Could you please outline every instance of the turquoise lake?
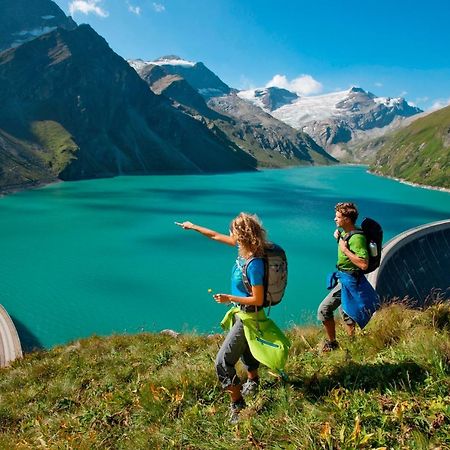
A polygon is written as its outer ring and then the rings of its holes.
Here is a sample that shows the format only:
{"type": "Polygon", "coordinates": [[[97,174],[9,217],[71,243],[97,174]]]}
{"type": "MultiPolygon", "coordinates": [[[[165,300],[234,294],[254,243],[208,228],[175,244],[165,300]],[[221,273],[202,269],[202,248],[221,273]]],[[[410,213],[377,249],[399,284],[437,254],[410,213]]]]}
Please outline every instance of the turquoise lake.
{"type": "Polygon", "coordinates": [[[258,213],[269,233],[269,238],[285,248],[289,262],[289,282],[285,299],[270,314],[282,327],[315,322],[315,310],[327,292],[324,285],[326,274],[334,268],[337,247],[332,236],[334,229],[334,204],[348,199],[357,203],[361,217],[371,216],[384,226],[386,241],[406,229],[450,217],[450,194],[410,186],[368,174],[363,166],[341,166],[291,169],[209,176],[163,176],[129,177],[61,183],[0,198],[1,259],[0,264],[0,300],[16,323],[24,348],[49,347],[93,334],[132,333],[170,328],[178,331],[219,332],[218,324],[227,308],[214,302],[208,291],[228,292],[230,272],[235,258],[235,249],[213,242],[192,231],[181,230],[173,222],[187,220],[227,233],[230,220],[241,211],[258,213]]]}

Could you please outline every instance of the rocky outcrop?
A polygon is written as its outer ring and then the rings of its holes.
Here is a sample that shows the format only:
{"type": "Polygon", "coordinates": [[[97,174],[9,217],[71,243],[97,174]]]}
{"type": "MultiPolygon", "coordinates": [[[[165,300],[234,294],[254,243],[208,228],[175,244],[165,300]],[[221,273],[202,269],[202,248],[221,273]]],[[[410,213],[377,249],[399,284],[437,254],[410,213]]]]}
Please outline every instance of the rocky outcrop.
{"type": "Polygon", "coordinates": [[[250,101],[268,113],[284,106],[290,104],[299,99],[298,95],[286,89],[275,87],[269,87],[262,89],[254,89],[245,91],[241,91],[236,94],[241,98],[250,101]]]}

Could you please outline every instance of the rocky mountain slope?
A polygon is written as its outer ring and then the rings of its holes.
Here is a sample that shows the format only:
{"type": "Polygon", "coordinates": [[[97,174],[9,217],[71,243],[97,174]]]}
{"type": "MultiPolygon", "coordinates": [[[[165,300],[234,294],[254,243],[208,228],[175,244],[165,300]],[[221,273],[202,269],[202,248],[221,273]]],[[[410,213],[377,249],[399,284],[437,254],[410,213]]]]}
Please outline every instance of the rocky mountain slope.
{"type": "Polygon", "coordinates": [[[184,79],[205,98],[229,94],[233,90],[201,62],[191,62],[174,55],[170,55],[161,57],[154,61],[147,62],[140,60],[128,61],[138,72],[150,64],[159,66],[163,68],[167,74],[178,75],[184,79]]]}
{"type": "MultiPolygon", "coordinates": [[[[162,63],[166,58],[155,62],[129,61],[154,92],[168,97],[179,107],[188,112],[199,120],[204,121],[215,133],[224,135],[238,146],[256,158],[260,167],[282,167],[291,165],[310,164],[326,164],[338,162],[331,157],[307,135],[292,128],[282,122],[275,119],[260,108],[239,98],[231,88],[228,94],[216,96],[211,96],[212,90],[210,82],[203,85],[197,78],[194,88],[190,81],[193,76],[184,77],[190,70],[195,71],[199,63],[189,63],[177,57],[172,57],[173,64],[162,63]]],[[[220,93],[218,89],[213,92],[220,93]]]]}
{"type": "MultiPolygon", "coordinates": [[[[0,149],[5,158],[14,142],[22,143],[14,151],[20,155],[20,148],[27,148],[34,156],[29,161],[39,161],[38,167],[46,167],[50,175],[68,180],[124,174],[221,172],[255,169],[256,160],[226,140],[210,131],[204,124],[177,110],[165,98],[153,94],[130,66],[110,49],[105,40],[86,24],[71,31],[59,29],[0,54],[0,100],[0,124],[3,145],[0,149]]],[[[4,186],[7,182],[6,177],[0,181],[4,186]]]]}
{"type": "Polygon", "coordinates": [[[401,179],[411,182],[426,185],[450,188],[450,105],[418,119],[405,128],[388,136],[384,144],[376,155],[376,161],[370,169],[377,173],[401,179]]]}
{"type": "MultiPolygon", "coordinates": [[[[411,116],[420,113],[420,109],[409,105],[403,98],[387,98],[377,97],[373,94],[353,86],[350,90],[317,96],[302,97],[287,103],[276,109],[267,110],[275,117],[293,127],[309,134],[320,145],[332,154],[340,159],[349,159],[346,144],[363,132],[376,129],[381,129],[387,126],[397,119],[411,116]]],[[[261,104],[259,90],[252,90],[239,92],[239,96],[257,105],[261,104]]],[[[353,159],[358,160],[358,155],[353,155],[353,159]]]]}
{"type": "Polygon", "coordinates": [[[77,25],[71,18],[66,16],[60,8],[52,0],[0,0],[0,52],[11,47],[15,47],[27,41],[54,30],[58,27],[70,30],[75,29],[77,25]]]}
{"type": "Polygon", "coordinates": [[[211,98],[208,102],[208,106],[217,112],[232,118],[232,121],[216,120],[216,125],[225,132],[230,139],[256,157],[262,166],[275,167],[281,167],[289,165],[320,164],[328,164],[337,163],[337,160],[332,157],[307,134],[296,130],[277,120],[257,107],[241,99],[235,93],[226,96],[211,98]]]}
{"type": "Polygon", "coordinates": [[[240,91],[236,94],[242,99],[247,100],[269,113],[283,106],[290,104],[299,99],[298,95],[286,89],[274,87],[270,87],[262,89],[256,89],[244,91],[240,91]]]}

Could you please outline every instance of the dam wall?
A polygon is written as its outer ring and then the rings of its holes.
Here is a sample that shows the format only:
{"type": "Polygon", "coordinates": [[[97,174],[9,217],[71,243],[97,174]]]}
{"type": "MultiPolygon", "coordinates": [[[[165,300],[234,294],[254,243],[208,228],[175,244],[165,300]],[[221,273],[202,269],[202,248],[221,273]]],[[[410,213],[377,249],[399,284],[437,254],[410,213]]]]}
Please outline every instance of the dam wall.
{"type": "Polygon", "coordinates": [[[378,293],[383,303],[395,298],[407,298],[410,305],[414,307],[425,305],[434,298],[450,299],[450,219],[428,224],[408,230],[391,239],[383,248],[381,263],[379,268],[367,277],[378,293]]]}
{"type": "Polygon", "coordinates": [[[13,322],[5,309],[0,304],[0,367],[4,367],[16,359],[22,357],[22,350],[17,331],[13,322]]]}

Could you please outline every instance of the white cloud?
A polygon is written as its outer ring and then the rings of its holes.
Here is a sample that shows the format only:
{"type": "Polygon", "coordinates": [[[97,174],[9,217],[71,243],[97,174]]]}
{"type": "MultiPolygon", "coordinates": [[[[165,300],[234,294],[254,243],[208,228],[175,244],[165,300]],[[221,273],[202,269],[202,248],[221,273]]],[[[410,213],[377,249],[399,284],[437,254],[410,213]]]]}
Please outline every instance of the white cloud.
{"type": "Polygon", "coordinates": [[[74,15],[75,13],[80,12],[86,15],[92,13],[96,14],[101,17],[108,17],[109,13],[101,7],[102,0],[73,0],[69,5],[69,10],[71,15],[74,15]]]}
{"type": "Polygon", "coordinates": [[[128,4],[128,7],[129,11],[137,15],[140,15],[141,13],[141,8],[138,6],[133,6],[130,4],[128,4]]]}
{"type": "Polygon", "coordinates": [[[402,91],[401,93],[400,91],[399,97],[403,97],[401,98],[407,97],[405,96],[409,93],[406,91],[402,91]]]}
{"type": "Polygon", "coordinates": [[[153,4],[153,8],[156,12],[161,13],[159,12],[164,12],[165,10],[165,6],[163,4],[157,3],[154,2],[153,4]]]}
{"type": "Polygon", "coordinates": [[[245,75],[242,75],[241,73],[239,80],[239,90],[246,90],[255,89],[256,87],[252,80],[245,75]]]}
{"type": "Polygon", "coordinates": [[[376,82],[373,84],[377,87],[382,87],[383,85],[384,84],[380,82],[376,82]]]}
{"type": "Polygon", "coordinates": [[[289,81],[285,75],[277,74],[267,83],[265,87],[277,87],[286,89],[297,93],[301,95],[305,95],[316,94],[321,92],[323,87],[321,83],[316,80],[310,75],[304,74],[290,81],[289,81]]]}
{"type": "Polygon", "coordinates": [[[431,111],[437,110],[445,107],[449,105],[450,105],[450,98],[446,99],[439,99],[435,100],[430,108],[431,111]]]}

